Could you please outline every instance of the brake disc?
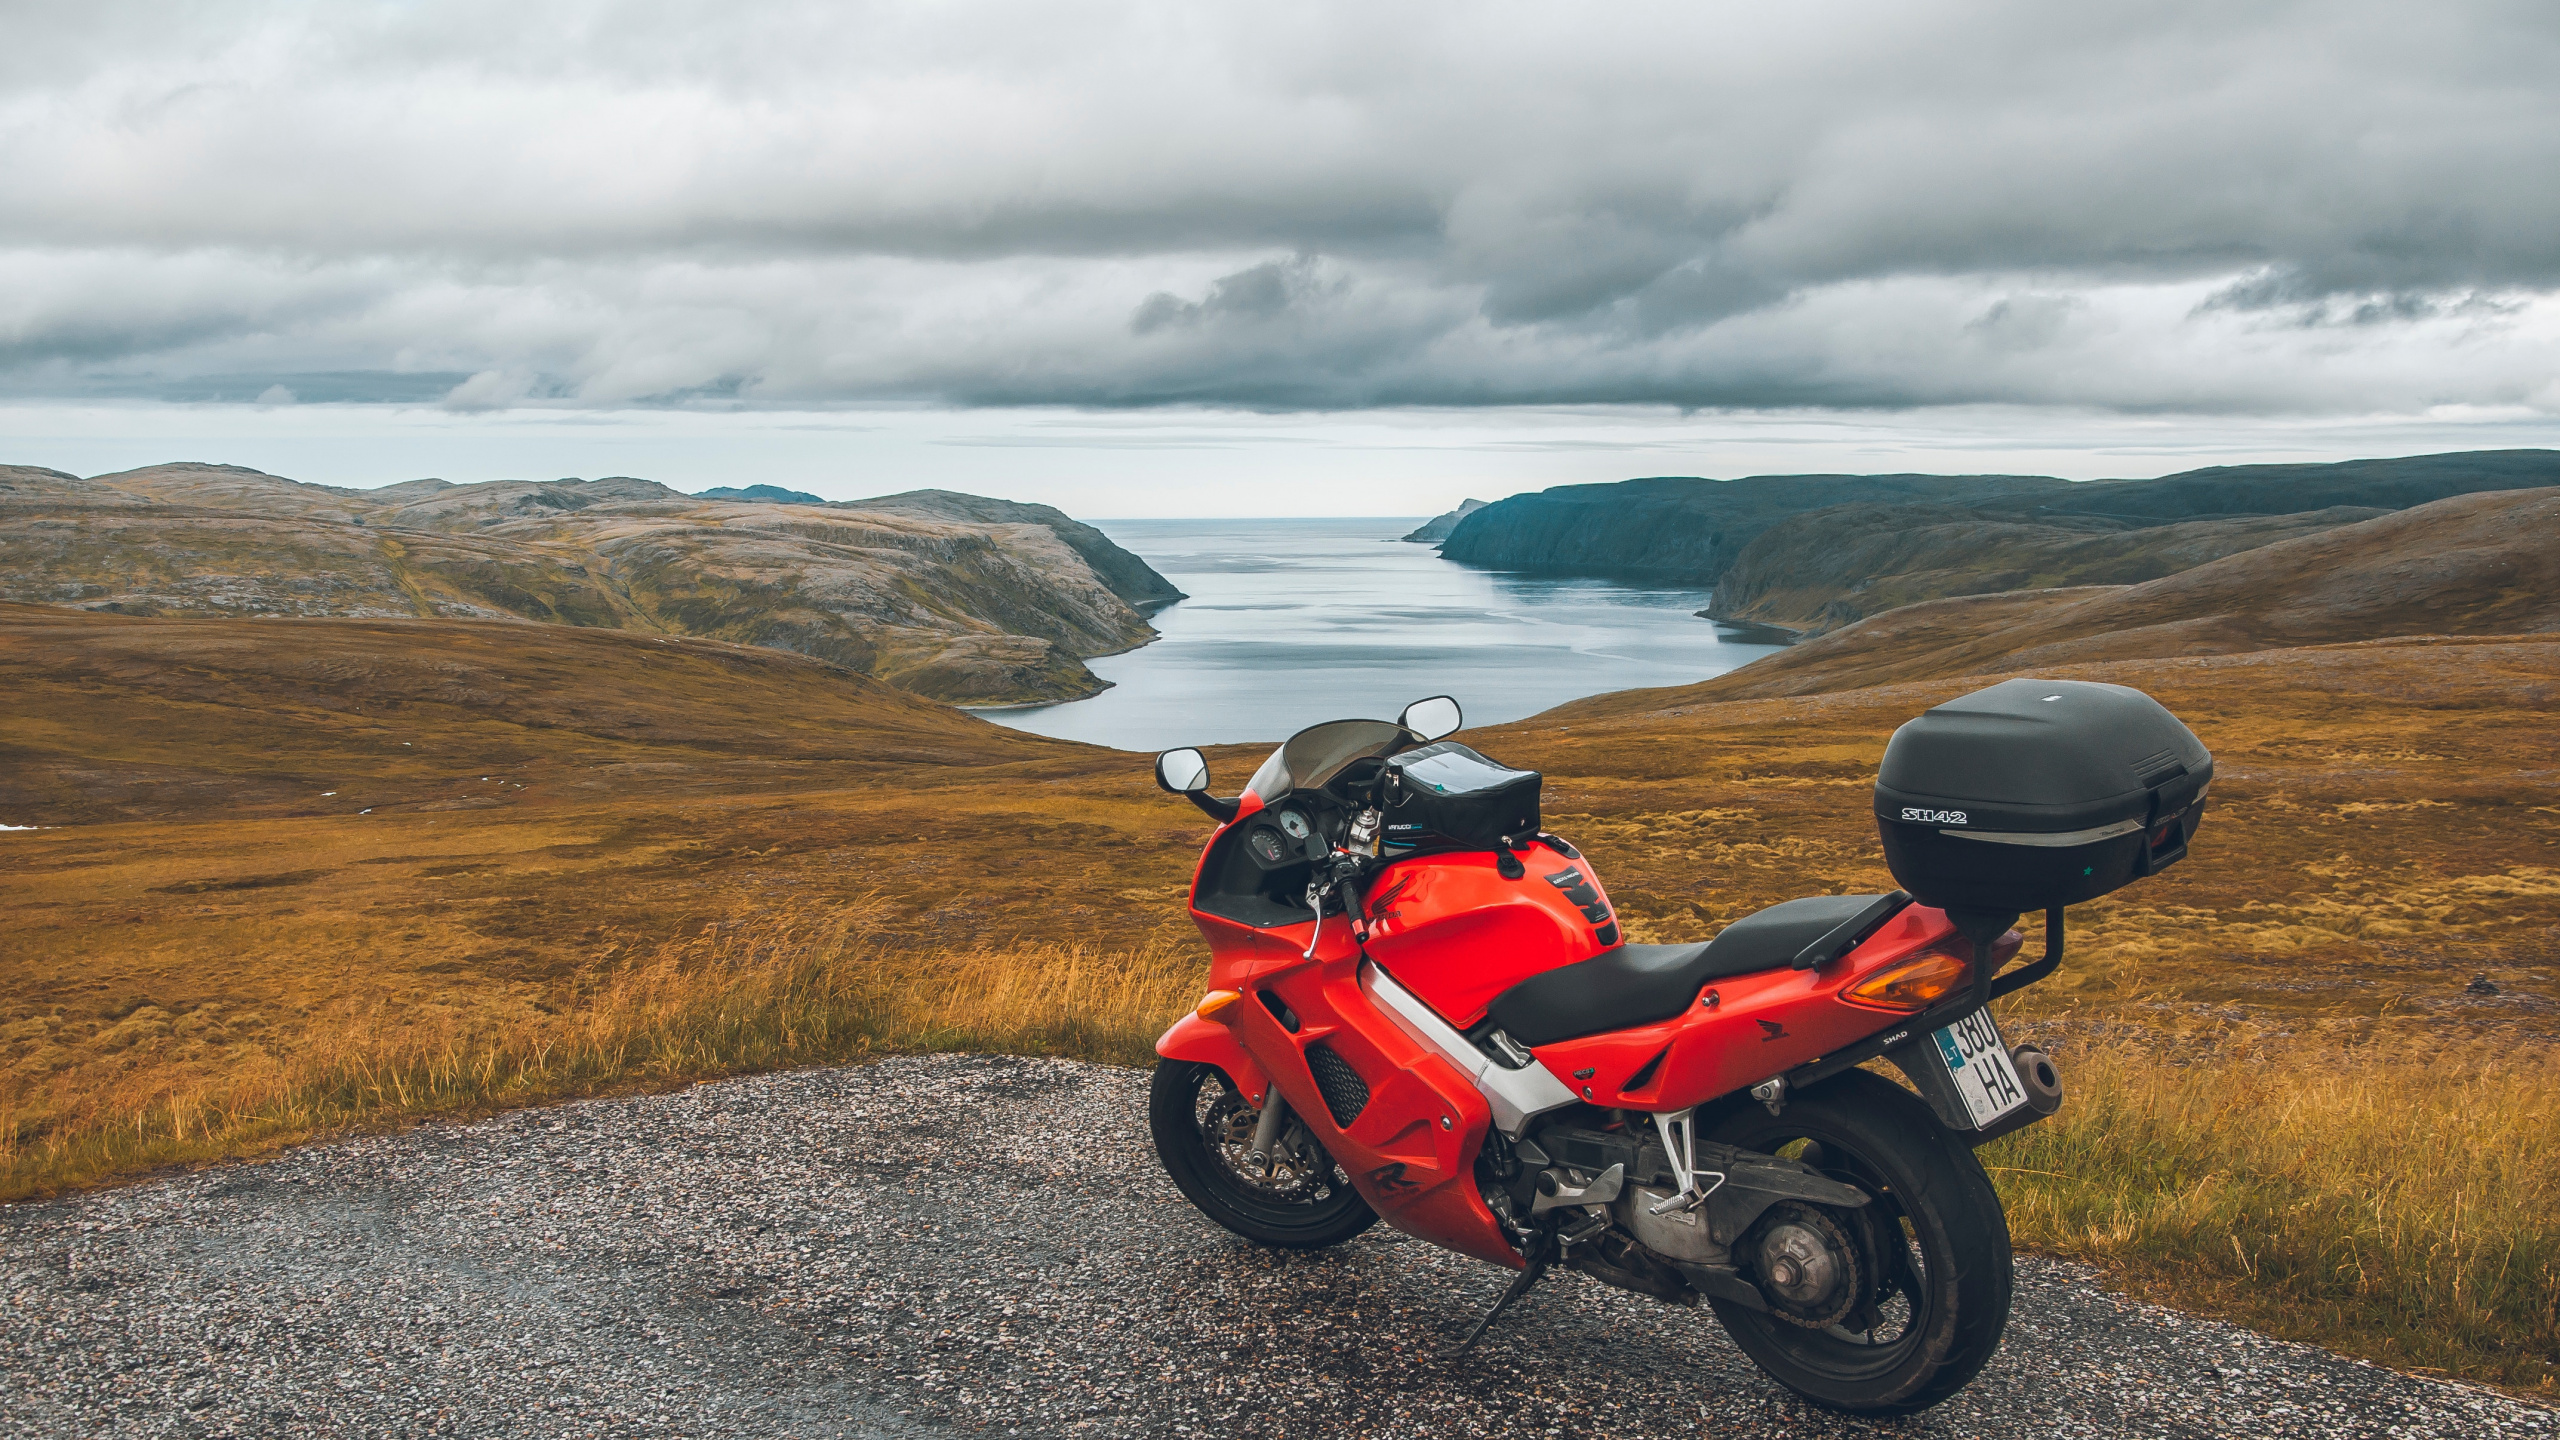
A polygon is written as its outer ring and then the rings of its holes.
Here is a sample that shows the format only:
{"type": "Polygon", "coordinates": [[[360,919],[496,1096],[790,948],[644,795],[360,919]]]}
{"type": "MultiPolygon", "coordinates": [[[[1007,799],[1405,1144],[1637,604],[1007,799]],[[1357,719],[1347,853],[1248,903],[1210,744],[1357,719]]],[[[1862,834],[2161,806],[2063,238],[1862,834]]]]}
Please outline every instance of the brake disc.
{"type": "Polygon", "coordinates": [[[1249,1162],[1259,1114],[1232,1091],[1213,1102],[1200,1124],[1218,1163],[1241,1185],[1273,1202],[1290,1203],[1319,1199],[1322,1176],[1318,1166],[1310,1162],[1304,1127],[1292,1119],[1268,1156],[1268,1172],[1249,1162]]]}

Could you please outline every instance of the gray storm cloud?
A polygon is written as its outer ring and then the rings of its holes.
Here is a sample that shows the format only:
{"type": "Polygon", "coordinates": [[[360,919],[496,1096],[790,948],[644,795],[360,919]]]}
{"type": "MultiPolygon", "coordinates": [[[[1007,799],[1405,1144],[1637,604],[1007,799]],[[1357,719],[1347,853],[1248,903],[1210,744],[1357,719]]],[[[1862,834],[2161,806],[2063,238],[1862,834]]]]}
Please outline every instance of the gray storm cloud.
{"type": "Polygon", "coordinates": [[[864,401],[1295,408],[1638,402],[1700,407],[2058,404],[2136,411],[2406,412],[2453,406],[2560,409],[2560,11],[2538,4],[1881,4],[1678,6],[971,4],[143,5],[19,8],[0,54],[0,388],[30,394],[448,401],[457,406],[693,404],[801,407],[864,401]]]}

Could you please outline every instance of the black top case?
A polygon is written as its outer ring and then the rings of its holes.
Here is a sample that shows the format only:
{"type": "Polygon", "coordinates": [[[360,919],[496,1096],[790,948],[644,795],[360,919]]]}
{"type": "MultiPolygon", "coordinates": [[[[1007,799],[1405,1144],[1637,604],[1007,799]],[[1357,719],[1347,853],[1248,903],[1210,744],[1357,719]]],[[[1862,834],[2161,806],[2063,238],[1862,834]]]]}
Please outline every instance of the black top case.
{"type": "Polygon", "coordinates": [[[1934,707],[1897,730],[1883,755],[1874,807],[1888,864],[1898,882],[1921,903],[1945,909],[2023,913],[2066,905],[2111,892],[2182,859],[2202,816],[2202,799],[2214,771],[2211,753],[2171,712],[2138,689],[2101,683],[2016,678],[1934,707]]]}

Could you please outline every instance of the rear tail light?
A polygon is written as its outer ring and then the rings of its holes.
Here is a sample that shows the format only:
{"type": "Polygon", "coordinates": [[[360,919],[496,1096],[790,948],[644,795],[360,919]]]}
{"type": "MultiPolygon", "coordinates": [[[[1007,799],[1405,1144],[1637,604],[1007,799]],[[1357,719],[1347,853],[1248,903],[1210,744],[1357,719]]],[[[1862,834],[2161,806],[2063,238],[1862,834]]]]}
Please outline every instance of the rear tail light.
{"type": "Polygon", "coordinates": [[[1967,959],[1939,951],[1930,951],[1886,967],[1849,988],[1843,996],[1851,1002],[1882,1009],[1909,1012],[1921,1011],[1970,985],[1974,968],[1967,959]]]}

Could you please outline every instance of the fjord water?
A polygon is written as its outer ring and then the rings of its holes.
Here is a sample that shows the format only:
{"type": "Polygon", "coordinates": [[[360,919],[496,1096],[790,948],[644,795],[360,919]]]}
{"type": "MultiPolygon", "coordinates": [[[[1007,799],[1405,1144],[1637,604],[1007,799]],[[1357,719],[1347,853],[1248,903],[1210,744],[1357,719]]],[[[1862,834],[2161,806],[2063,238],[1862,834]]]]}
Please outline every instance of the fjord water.
{"type": "Polygon", "coordinates": [[[1721,639],[1718,626],[1696,616],[1709,592],[1493,573],[1442,560],[1430,546],[1398,541],[1421,521],[1367,518],[1292,520],[1131,520],[1094,522],[1117,543],[1141,557],[1189,596],[1152,617],[1162,638],[1135,651],[1088,662],[1113,688],[1086,700],[981,713],[993,721],[1037,733],[1143,752],[1187,744],[1278,740],[1311,723],[1352,716],[1391,718],[1410,700],[1444,692],[1460,699],[1470,726],[1517,720],[1578,697],[1622,689],[1692,682],[1731,670],[1778,647],[1721,639]]]}

